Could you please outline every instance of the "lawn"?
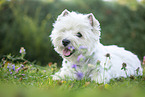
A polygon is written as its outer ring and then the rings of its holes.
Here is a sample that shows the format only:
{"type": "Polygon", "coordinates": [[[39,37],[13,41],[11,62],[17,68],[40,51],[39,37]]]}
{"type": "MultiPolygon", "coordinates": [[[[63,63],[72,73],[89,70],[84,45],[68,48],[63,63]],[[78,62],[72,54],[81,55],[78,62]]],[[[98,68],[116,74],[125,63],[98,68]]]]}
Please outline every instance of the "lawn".
{"type": "Polygon", "coordinates": [[[98,84],[94,82],[91,82],[90,79],[84,80],[86,79],[79,80],[69,81],[71,80],[61,81],[53,81],[51,75],[52,75],[59,70],[56,63],[49,63],[47,66],[43,67],[36,64],[25,59],[24,60],[25,53],[21,52],[20,51],[21,55],[19,56],[12,56],[11,54],[6,56],[5,55],[3,59],[1,59],[0,66],[0,97],[89,97],[87,96],[94,97],[145,97],[145,67],[144,70],[144,75],[142,76],[137,77],[133,76],[127,78],[113,79],[107,84],[98,84]]]}

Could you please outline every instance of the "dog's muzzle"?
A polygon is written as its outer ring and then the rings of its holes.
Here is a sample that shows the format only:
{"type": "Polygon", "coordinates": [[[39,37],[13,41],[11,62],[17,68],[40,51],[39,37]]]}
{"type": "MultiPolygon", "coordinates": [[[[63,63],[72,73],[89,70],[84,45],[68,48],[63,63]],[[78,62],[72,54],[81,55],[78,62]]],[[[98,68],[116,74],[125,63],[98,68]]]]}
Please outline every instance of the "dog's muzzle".
{"type": "Polygon", "coordinates": [[[75,52],[75,48],[72,46],[68,47],[63,49],[63,54],[65,57],[69,57],[70,56],[75,52]]]}
{"type": "Polygon", "coordinates": [[[65,47],[70,44],[70,41],[66,39],[64,39],[63,38],[62,43],[65,47]]]}

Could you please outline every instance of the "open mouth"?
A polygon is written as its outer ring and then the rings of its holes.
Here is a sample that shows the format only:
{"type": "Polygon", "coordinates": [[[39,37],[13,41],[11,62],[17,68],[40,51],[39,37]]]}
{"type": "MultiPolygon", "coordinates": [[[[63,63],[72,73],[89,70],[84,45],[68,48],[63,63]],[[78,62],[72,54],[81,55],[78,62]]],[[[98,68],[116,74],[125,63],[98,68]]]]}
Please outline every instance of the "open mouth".
{"type": "Polygon", "coordinates": [[[63,50],[63,54],[65,57],[69,57],[70,56],[75,52],[75,48],[71,46],[72,47],[64,48],[63,50]]]}

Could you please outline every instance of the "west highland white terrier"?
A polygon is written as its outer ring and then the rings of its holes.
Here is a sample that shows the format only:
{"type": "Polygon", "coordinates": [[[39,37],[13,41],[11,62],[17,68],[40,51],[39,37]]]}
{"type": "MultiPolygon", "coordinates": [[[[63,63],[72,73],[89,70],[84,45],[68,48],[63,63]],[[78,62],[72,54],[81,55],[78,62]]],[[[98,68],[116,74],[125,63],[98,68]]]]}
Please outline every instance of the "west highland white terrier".
{"type": "Polygon", "coordinates": [[[133,75],[133,76],[137,76],[142,75],[143,70],[141,66],[141,63],[137,56],[121,47],[118,47],[114,45],[109,46],[105,46],[100,43],[100,33],[101,35],[100,29],[100,25],[98,21],[94,16],[92,13],[88,14],[82,14],[74,12],[69,12],[68,10],[64,10],[58,17],[56,22],[53,24],[53,28],[54,27],[50,36],[56,52],[60,54],[63,58],[62,67],[59,72],[55,73],[56,74],[51,76],[53,76],[53,80],[72,80],[77,79],[75,80],[87,79],[91,79],[91,81],[95,81],[97,83],[107,83],[113,78],[127,77],[133,75]]]}

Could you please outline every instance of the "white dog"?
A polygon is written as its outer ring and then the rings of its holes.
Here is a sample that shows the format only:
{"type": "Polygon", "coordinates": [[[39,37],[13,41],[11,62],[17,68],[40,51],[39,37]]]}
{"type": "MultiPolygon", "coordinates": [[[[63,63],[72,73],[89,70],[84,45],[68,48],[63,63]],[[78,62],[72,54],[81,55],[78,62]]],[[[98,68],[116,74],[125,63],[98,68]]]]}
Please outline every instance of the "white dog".
{"type": "Polygon", "coordinates": [[[77,80],[90,78],[92,82],[93,80],[97,83],[108,83],[112,78],[127,77],[131,75],[138,76],[138,75],[142,75],[142,70],[141,63],[137,56],[123,48],[118,47],[114,45],[110,46],[105,46],[100,43],[100,34],[101,34],[100,30],[100,26],[99,22],[95,18],[93,14],[82,14],[74,12],[69,12],[68,10],[64,10],[58,17],[56,22],[55,22],[53,26],[54,28],[50,36],[56,52],[60,54],[62,56],[63,60],[62,67],[59,72],[58,72],[54,75],[53,76],[53,80],[68,80],[66,79],[72,80],[76,79],[77,80]]]}

